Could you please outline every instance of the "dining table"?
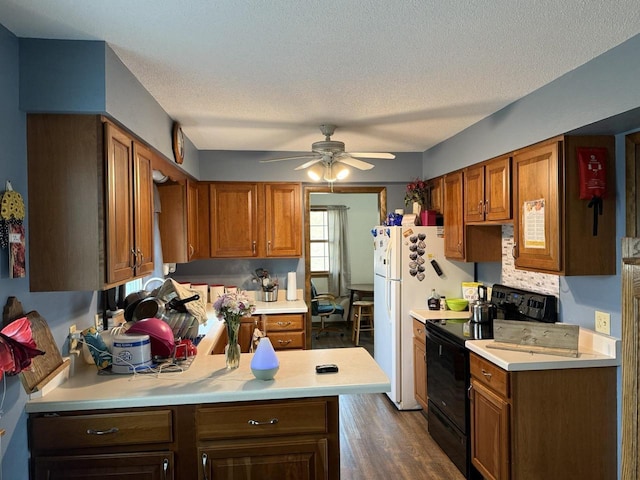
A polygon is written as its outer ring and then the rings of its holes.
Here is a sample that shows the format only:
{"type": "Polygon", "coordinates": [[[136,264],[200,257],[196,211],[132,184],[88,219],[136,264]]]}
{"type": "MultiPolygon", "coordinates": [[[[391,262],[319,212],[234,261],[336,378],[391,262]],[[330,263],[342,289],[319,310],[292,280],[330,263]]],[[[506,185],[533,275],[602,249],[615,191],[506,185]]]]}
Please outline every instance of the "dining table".
{"type": "Polygon", "coordinates": [[[354,297],[357,292],[361,296],[368,294],[371,296],[374,291],[374,287],[373,283],[361,283],[359,284],[351,284],[346,287],[350,290],[350,296],[348,310],[347,320],[352,322],[352,306],[354,301],[354,297]]]}

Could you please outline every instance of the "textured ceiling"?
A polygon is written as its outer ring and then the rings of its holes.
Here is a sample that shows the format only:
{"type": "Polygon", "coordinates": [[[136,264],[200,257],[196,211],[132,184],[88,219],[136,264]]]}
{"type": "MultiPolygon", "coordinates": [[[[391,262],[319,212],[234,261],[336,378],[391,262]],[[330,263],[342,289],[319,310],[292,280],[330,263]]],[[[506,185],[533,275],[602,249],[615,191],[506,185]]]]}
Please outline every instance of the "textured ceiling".
{"type": "Polygon", "coordinates": [[[309,151],[311,143],[323,139],[318,124],[333,123],[339,127],[332,139],[346,142],[347,151],[423,151],[640,32],[640,11],[636,0],[600,1],[576,0],[449,0],[341,0],[179,0],[0,0],[0,23],[20,37],[105,40],[170,116],[182,123],[184,132],[199,150],[309,151]]]}

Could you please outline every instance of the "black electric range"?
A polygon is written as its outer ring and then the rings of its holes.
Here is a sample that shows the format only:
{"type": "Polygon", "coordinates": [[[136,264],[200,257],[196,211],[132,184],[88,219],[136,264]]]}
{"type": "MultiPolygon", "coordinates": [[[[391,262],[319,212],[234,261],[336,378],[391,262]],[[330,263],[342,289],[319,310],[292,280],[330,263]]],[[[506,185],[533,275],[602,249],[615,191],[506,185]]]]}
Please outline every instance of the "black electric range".
{"type": "MultiPolygon", "coordinates": [[[[448,320],[429,320],[425,321],[427,351],[428,430],[430,434],[464,475],[468,479],[477,479],[482,478],[471,463],[470,446],[470,407],[467,393],[470,383],[469,352],[465,347],[466,340],[489,339],[493,338],[493,322],[475,323],[465,319],[450,319],[448,320]]],[[[553,322],[557,321],[557,300],[555,296],[545,295],[497,284],[492,287],[491,302],[496,305],[496,318],[522,321],[553,322]]]]}

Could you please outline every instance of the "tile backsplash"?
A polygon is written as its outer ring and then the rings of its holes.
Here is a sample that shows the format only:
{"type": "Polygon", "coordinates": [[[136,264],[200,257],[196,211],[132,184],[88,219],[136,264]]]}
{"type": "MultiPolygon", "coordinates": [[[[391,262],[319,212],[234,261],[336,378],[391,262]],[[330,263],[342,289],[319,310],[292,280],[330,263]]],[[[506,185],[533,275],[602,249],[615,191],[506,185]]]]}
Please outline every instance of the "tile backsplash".
{"type": "Polygon", "coordinates": [[[513,225],[502,225],[502,267],[501,280],[502,284],[513,287],[545,294],[550,294],[559,297],[559,276],[555,275],[521,270],[517,270],[514,265],[514,260],[512,254],[512,248],[514,244],[514,234],[513,225]]]}

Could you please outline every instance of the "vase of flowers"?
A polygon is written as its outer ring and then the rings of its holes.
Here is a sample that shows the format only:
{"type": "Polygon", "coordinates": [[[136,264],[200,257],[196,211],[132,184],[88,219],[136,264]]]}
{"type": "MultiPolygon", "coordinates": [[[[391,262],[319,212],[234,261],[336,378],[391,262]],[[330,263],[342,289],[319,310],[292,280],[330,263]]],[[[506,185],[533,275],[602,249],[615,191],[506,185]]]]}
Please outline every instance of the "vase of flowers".
{"type": "Polygon", "coordinates": [[[431,188],[427,181],[416,179],[407,185],[404,201],[407,207],[411,206],[413,213],[421,218],[423,226],[428,224],[423,219],[427,216],[431,206],[431,188]]]}
{"type": "Polygon", "coordinates": [[[234,369],[239,366],[241,350],[238,341],[239,330],[242,317],[249,316],[255,311],[255,305],[243,290],[238,292],[226,293],[218,297],[213,306],[217,317],[225,322],[228,339],[228,342],[225,348],[226,369],[234,369]]]}

